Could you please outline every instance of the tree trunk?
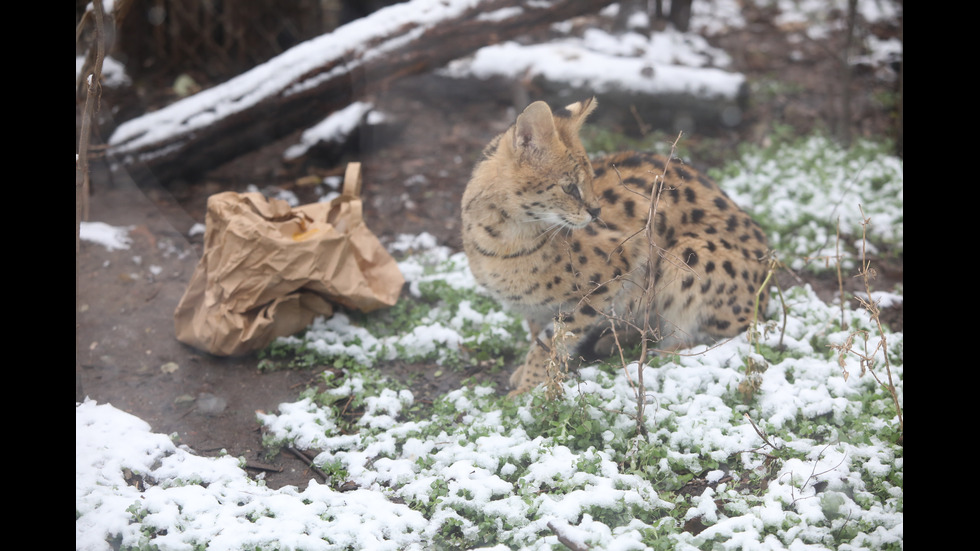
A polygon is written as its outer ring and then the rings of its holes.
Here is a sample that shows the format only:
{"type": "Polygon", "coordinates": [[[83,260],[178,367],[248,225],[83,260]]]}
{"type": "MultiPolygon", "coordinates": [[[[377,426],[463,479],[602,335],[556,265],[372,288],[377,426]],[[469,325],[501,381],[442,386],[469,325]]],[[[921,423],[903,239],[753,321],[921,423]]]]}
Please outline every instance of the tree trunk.
{"type": "Polygon", "coordinates": [[[670,21],[678,31],[686,32],[689,27],[693,0],[672,0],[671,4],[670,21]]]}
{"type": "Polygon", "coordinates": [[[299,129],[305,128],[362,96],[365,90],[381,88],[400,78],[434,69],[487,45],[508,40],[548,24],[599,10],[613,0],[485,0],[475,3],[468,0],[449,0],[437,3],[415,0],[382,10],[295,47],[265,63],[222,84],[120,125],[110,138],[107,153],[114,166],[127,168],[138,181],[149,176],[165,183],[176,178],[190,178],[299,129]]]}

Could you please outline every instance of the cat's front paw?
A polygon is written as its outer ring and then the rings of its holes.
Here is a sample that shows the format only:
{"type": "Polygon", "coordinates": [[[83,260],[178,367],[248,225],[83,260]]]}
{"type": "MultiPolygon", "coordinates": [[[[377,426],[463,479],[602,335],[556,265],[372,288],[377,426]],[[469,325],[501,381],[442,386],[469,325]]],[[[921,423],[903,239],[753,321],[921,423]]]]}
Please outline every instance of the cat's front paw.
{"type": "Polygon", "coordinates": [[[514,370],[509,381],[511,389],[509,396],[516,396],[532,390],[540,384],[548,380],[547,367],[549,360],[548,352],[539,345],[533,345],[531,350],[529,351],[523,364],[514,370]]]}

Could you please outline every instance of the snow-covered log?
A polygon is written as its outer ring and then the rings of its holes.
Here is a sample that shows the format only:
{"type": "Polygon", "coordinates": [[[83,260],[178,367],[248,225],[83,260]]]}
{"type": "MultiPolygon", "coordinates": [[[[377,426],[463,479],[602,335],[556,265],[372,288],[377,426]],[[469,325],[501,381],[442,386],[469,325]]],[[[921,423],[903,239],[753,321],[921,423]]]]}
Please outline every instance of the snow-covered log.
{"type": "Polygon", "coordinates": [[[510,41],[482,48],[473,55],[450,62],[439,74],[452,78],[517,79],[531,83],[538,93],[538,98],[556,102],[561,98],[582,97],[592,94],[601,95],[603,108],[589,120],[598,125],[602,119],[616,120],[626,128],[645,127],[690,131],[703,124],[710,127],[733,126],[739,123],[748,97],[747,79],[744,75],[724,69],[729,63],[725,52],[714,48],[699,37],[668,28],[648,36],[634,32],[611,34],[602,29],[589,28],[582,35],[556,39],[540,44],[525,45],[510,41]],[[677,51],[689,52],[677,60],[673,57],[677,51]]]}
{"type": "Polygon", "coordinates": [[[362,96],[365,90],[382,88],[398,78],[441,67],[452,60],[470,54],[484,46],[508,40],[547,24],[598,11],[612,0],[412,0],[382,10],[299,45],[237,77],[151,113],[121,124],[109,138],[107,154],[115,166],[127,167],[138,179],[150,175],[161,181],[198,174],[292,132],[311,125],[362,96]]]}

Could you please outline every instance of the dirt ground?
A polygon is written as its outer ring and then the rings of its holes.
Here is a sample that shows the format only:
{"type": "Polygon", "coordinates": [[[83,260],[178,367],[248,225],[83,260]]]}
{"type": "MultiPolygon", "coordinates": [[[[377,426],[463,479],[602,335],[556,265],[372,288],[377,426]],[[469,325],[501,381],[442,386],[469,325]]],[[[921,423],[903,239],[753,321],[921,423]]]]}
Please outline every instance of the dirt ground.
{"type": "MultiPolygon", "coordinates": [[[[360,147],[331,168],[283,164],[281,153],[296,137],[281,140],[216,170],[197,181],[135,185],[125,174],[109,174],[105,166],[95,162],[89,220],[132,227],[130,249],[111,251],[98,244],[82,241],[76,259],[76,401],[87,397],[134,414],[149,423],[154,432],[176,435],[176,440],[203,455],[229,454],[246,459],[250,473],[263,476],[271,488],[289,484],[303,487],[316,475],[301,456],[287,451],[269,458],[262,446],[256,411],[275,412],[279,403],[292,401],[318,377],[314,370],[258,371],[256,356],[229,359],[210,356],[175,341],[172,316],[201,254],[201,236],[187,237],[192,224],[203,223],[207,196],[217,191],[242,190],[249,184],[294,190],[302,199],[315,200],[297,181],[310,174],[342,173],[346,160],[362,161],[367,225],[384,241],[400,233],[429,232],[450,248],[460,249],[459,201],[473,163],[484,145],[512,122],[515,112],[513,86],[450,82],[431,74],[405,79],[389,89],[371,94],[381,112],[405,115],[381,136],[360,136],[360,147]],[[403,184],[412,177],[418,182],[410,187],[403,184]]],[[[763,12],[747,28],[712,40],[734,56],[734,70],[743,72],[755,83],[782,83],[778,88],[758,86],[738,128],[702,127],[687,136],[696,150],[698,143],[728,149],[741,142],[761,142],[775,123],[788,124],[801,133],[840,122],[840,66],[833,53],[841,51],[839,37],[801,43],[787,41],[786,29],[775,28],[763,12]]],[[[868,70],[856,70],[852,81],[853,99],[849,124],[855,135],[890,134],[894,113],[874,101],[881,93],[895,93],[896,85],[868,70]]],[[[482,374],[477,366],[463,374],[445,370],[435,378],[433,365],[379,365],[396,379],[412,372],[419,374],[411,386],[418,400],[428,400],[459,385],[463,376],[495,377],[501,391],[506,391],[505,374],[482,374]]],[[[902,259],[875,263],[881,275],[876,287],[884,290],[903,280],[902,259]]],[[[836,290],[836,279],[810,281],[828,297],[836,290]]],[[[886,312],[887,321],[899,330],[903,325],[902,307],[886,312]]],[[[535,100],[536,90],[524,90],[535,100]]],[[[803,276],[784,274],[788,280],[803,276]]]]}

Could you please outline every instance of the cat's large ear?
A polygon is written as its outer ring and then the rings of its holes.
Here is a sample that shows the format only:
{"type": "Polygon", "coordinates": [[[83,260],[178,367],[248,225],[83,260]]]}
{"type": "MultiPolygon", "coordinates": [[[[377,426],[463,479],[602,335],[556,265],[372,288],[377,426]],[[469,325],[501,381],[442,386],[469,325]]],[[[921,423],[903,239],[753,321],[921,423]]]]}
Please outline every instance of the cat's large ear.
{"type": "Polygon", "coordinates": [[[543,101],[536,101],[528,106],[518,118],[515,125],[514,138],[514,149],[519,152],[522,159],[526,155],[544,151],[551,147],[558,138],[552,112],[549,106],[543,101]]]}
{"type": "Polygon", "coordinates": [[[587,118],[597,106],[597,100],[594,96],[589,98],[569,105],[564,108],[570,113],[569,118],[573,125],[573,129],[578,132],[587,118]]]}

